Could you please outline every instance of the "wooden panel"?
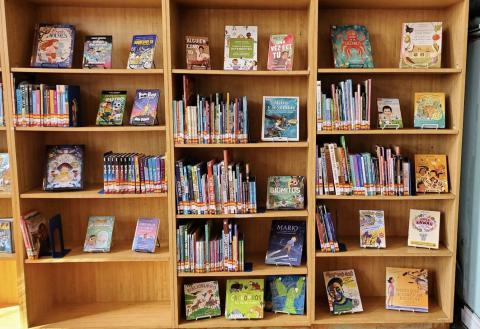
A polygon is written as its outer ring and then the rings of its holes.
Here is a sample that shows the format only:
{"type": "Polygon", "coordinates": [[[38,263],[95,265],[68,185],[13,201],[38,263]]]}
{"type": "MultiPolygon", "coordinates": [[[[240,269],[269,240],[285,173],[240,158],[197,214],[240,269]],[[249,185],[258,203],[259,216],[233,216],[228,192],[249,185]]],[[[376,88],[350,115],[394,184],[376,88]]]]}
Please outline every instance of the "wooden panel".
{"type": "Polygon", "coordinates": [[[383,0],[380,1],[376,0],[319,0],[319,4],[321,8],[347,8],[351,9],[355,8],[360,9],[370,8],[368,9],[386,8],[403,9],[407,8],[412,9],[435,8],[444,8],[456,3],[461,2],[461,0],[422,0],[421,2],[413,0],[405,0],[398,2],[383,0]]]}
{"type": "Polygon", "coordinates": [[[206,0],[202,1],[188,0],[175,0],[174,2],[188,8],[194,7],[205,8],[212,8],[216,9],[220,8],[237,9],[250,8],[259,9],[301,9],[308,8],[309,2],[308,0],[289,1],[290,0],[281,0],[273,2],[266,0],[252,2],[248,0],[206,0]]]}
{"type": "MultiPolygon", "coordinates": [[[[14,258],[9,260],[0,258],[0,278],[2,278],[2,289],[0,289],[0,305],[14,305],[18,304],[19,299],[18,295],[16,277],[17,274],[16,269],[16,263],[14,258]]],[[[1,312],[0,317],[1,319],[1,312]]]]}

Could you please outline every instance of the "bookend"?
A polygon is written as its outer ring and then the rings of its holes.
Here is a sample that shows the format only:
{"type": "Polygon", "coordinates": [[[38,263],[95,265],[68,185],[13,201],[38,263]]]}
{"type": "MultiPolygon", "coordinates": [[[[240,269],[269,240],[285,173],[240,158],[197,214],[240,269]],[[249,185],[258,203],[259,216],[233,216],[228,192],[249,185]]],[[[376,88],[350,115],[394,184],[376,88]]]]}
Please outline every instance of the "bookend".
{"type": "Polygon", "coordinates": [[[61,215],[58,214],[49,219],[49,241],[51,248],[51,254],[52,258],[62,258],[71,251],[69,249],[65,249],[64,246],[63,231],[61,219],[61,215]],[[58,235],[60,242],[60,250],[58,251],[56,250],[55,231],[58,230],[58,235]]]}

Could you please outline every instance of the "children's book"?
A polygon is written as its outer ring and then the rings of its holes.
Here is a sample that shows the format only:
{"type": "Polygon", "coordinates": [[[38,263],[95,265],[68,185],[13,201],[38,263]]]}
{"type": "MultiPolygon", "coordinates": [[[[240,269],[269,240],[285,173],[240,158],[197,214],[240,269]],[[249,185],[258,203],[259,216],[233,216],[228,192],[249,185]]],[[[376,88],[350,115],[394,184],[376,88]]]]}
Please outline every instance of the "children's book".
{"type": "Polygon", "coordinates": [[[386,248],[385,225],[384,214],[384,210],[359,210],[360,218],[360,247],[365,248],[386,248]]]}
{"type": "Polygon", "coordinates": [[[9,163],[9,154],[7,153],[0,153],[0,191],[11,191],[11,173],[9,163]]]}
{"type": "Polygon", "coordinates": [[[75,28],[73,25],[65,24],[38,24],[36,27],[31,64],[32,68],[33,67],[71,68],[72,62],[74,44],[75,34],[75,28]]]}
{"type": "Polygon", "coordinates": [[[414,158],[415,164],[415,171],[416,193],[422,193],[429,192],[438,193],[449,192],[448,181],[447,156],[443,154],[415,154],[414,158]]]}
{"type": "Polygon", "coordinates": [[[144,89],[136,91],[135,99],[130,119],[130,125],[154,125],[157,121],[157,110],[160,94],[160,90],[156,89],[144,89]]]}
{"type": "Polygon", "coordinates": [[[83,62],[82,64],[83,68],[89,68],[110,69],[112,66],[112,35],[106,35],[104,36],[86,36],[84,46],[83,62]]]}
{"type": "Polygon", "coordinates": [[[1,218],[0,221],[0,253],[13,253],[14,251],[13,234],[13,219],[11,218],[1,218]]]}
{"type": "Polygon", "coordinates": [[[35,259],[41,256],[45,256],[50,255],[51,251],[49,239],[49,227],[47,219],[39,211],[33,211],[21,217],[21,223],[22,231],[24,238],[24,242],[28,241],[28,248],[26,242],[25,244],[27,248],[27,255],[31,258],[35,259]]]}
{"type": "Polygon", "coordinates": [[[267,183],[267,198],[266,207],[268,210],[289,209],[304,209],[304,176],[269,176],[267,183]]]}
{"type": "Polygon", "coordinates": [[[267,68],[269,70],[292,70],[293,65],[294,47],[294,39],[293,34],[276,34],[270,36],[268,57],[267,68]]]}
{"type": "Polygon", "coordinates": [[[438,249],[439,247],[440,216],[440,211],[434,211],[410,209],[409,225],[408,242],[408,246],[432,249],[438,249]]]}
{"type": "Polygon", "coordinates": [[[262,132],[261,139],[264,141],[299,141],[299,97],[293,97],[263,96],[262,121],[262,132]]]}
{"type": "Polygon", "coordinates": [[[195,320],[203,318],[220,316],[221,314],[219,290],[218,281],[209,281],[205,282],[198,282],[190,284],[184,284],[184,290],[186,314],[186,320],[195,320]]]}
{"type": "Polygon", "coordinates": [[[83,252],[110,252],[111,245],[112,241],[112,236],[115,220],[115,216],[91,216],[88,220],[85,242],[83,252]]]}
{"type": "Polygon", "coordinates": [[[127,98],[127,91],[110,91],[102,91],[100,98],[100,102],[96,120],[96,125],[118,125],[118,126],[123,124],[123,119],[127,98]]]}
{"type": "Polygon", "coordinates": [[[156,218],[141,218],[137,220],[137,223],[134,238],[132,246],[132,250],[139,252],[148,252],[153,253],[157,244],[158,233],[160,224],[160,219],[156,218]]]}
{"type": "Polygon", "coordinates": [[[305,276],[299,276],[296,275],[292,276],[276,276],[273,281],[270,282],[270,287],[272,299],[272,311],[275,312],[293,314],[299,315],[304,314],[305,300],[305,292],[306,280],[305,276]]]}
{"type": "Polygon", "coordinates": [[[45,177],[43,186],[45,191],[72,190],[79,190],[83,189],[84,150],[84,145],[52,145],[47,147],[47,161],[45,177]]]}
{"type": "Polygon", "coordinates": [[[402,26],[402,36],[400,60],[400,68],[441,68],[442,37],[442,22],[419,22],[415,23],[404,23],[402,26]]]}
{"type": "Polygon", "coordinates": [[[424,92],[420,93],[415,93],[414,116],[414,128],[445,128],[445,110],[446,112],[445,103],[445,93],[439,93],[424,92]]]}
{"type": "Polygon", "coordinates": [[[362,312],[363,310],[360,294],[357,283],[354,269],[350,269],[348,270],[340,270],[323,272],[324,279],[327,292],[328,302],[330,310],[333,314],[353,313],[362,312]]]}
{"type": "Polygon", "coordinates": [[[211,69],[210,59],[209,42],[208,37],[190,36],[185,36],[186,48],[186,59],[187,69],[211,69]]]}
{"type": "Polygon", "coordinates": [[[236,320],[239,319],[259,319],[263,318],[264,294],[264,279],[233,279],[227,280],[226,289],[225,312],[226,319],[236,320]]]}
{"type": "Polygon", "coordinates": [[[378,127],[382,129],[389,128],[394,128],[396,129],[403,128],[403,124],[400,107],[399,99],[389,98],[377,98],[378,112],[378,127]]]}
{"type": "Polygon", "coordinates": [[[336,68],[373,68],[374,66],[372,56],[372,50],[369,38],[369,34],[367,29],[365,26],[357,25],[349,25],[337,26],[333,25],[331,28],[331,37],[333,49],[334,64],[336,68]]]}
{"type": "Polygon", "coordinates": [[[302,259],[302,254],[305,237],[306,226],[305,221],[291,220],[290,221],[284,220],[273,220],[272,223],[269,241],[269,246],[266,255],[265,262],[266,264],[277,265],[300,266],[302,259]]]}
{"type": "Polygon", "coordinates": [[[127,69],[151,69],[154,65],[154,55],[157,37],[154,33],[150,35],[134,35],[133,38],[127,64],[127,69]]]}
{"type": "Polygon", "coordinates": [[[386,267],[386,309],[393,310],[420,312],[428,312],[428,271],[425,269],[400,268],[386,267]]]}
{"type": "Polygon", "coordinates": [[[257,26],[225,26],[224,62],[224,70],[257,70],[257,47],[258,41],[257,26]]]}

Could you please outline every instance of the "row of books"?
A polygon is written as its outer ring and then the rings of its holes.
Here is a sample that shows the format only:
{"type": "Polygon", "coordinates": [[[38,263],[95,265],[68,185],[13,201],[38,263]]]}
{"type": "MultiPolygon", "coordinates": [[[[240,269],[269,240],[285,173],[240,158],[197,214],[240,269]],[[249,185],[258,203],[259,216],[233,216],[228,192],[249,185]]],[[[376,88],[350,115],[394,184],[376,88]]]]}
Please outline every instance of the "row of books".
{"type": "Polygon", "coordinates": [[[7,153],[0,153],[0,191],[6,192],[11,191],[11,178],[10,165],[9,154],[7,153]]]}
{"type": "Polygon", "coordinates": [[[15,248],[14,247],[13,221],[13,218],[0,218],[0,253],[14,253],[15,248]]]}
{"type": "Polygon", "coordinates": [[[335,229],[331,212],[327,210],[326,205],[317,205],[316,210],[316,218],[317,232],[320,244],[320,252],[340,252],[339,245],[336,235],[335,229]]]}

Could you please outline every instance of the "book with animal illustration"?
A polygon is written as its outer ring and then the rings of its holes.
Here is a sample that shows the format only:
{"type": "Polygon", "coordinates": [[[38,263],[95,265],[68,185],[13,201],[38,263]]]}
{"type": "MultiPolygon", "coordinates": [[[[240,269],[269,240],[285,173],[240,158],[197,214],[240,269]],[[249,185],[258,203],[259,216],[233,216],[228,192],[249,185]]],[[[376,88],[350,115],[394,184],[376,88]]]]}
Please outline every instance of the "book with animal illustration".
{"type": "Polygon", "coordinates": [[[49,145],[47,148],[47,162],[45,170],[45,175],[43,187],[44,191],[75,190],[81,190],[84,186],[84,145],[49,145]]]}
{"type": "Polygon", "coordinates": [[[360,247],[365,248],[386,248],[385,225],[384,214],[384,210],[359,210],[360,218],[360,247]]]}
{"type": "Polygon", "coordinates": [[[134,100],[133,108],[131,113],[130,122],[131,125],[154,125],[157,121],[157,111],[158,103],[160,95],[160,90],[156,89],[142,89],[136,91],[135,102],[134,100]]]}
{"type": "Polygon", "coordinates": [[[226,287],[225,314],[226,319],[236,320],[241,319],[259,319],[263,318],[264,304],[264,279],[231,279],[227,280],[226,287]]]}
{"type": "Polygon", "coordinates": [[[269,176],[267,183],[267,198],[266,207],[268,210],[291,209],[304,209],[304,184],[305,176],[269,176]]]}
{"type": "Polygon", "coordinates": [[[123,119],[127,97],[127,91],[114,91],[110,90],[108,91],[102,91],[100,98],[100,102],[96,120],[96,125],[116,125],[118,126],[123,124],[123,119]]]}
{"type": "Polygon", "coordinates": [[[127,64],[127,69],[151,69],[154,65],[154,55],[157,39],[157,35],[153,34],[148,35],[134,35],[133,37],[127,64]]]}
{"type": "Polygon", "coordinates": [[[208,37],[192,36],[185,36],[186,48],[186,59],[187,69],[193,69],[191,70],[200,69],[211,69],[210,59],[209,42],[208,37]]]}
{"type": "Polygon", "coordinates": [[[272,311],[276,313],[283,313],[300,315],[305,313],[305,296],[306,276],[291,275],[293,276],[277,276],[270,282],[270,286],[272,302],[272,311]]]}
{"type": "Polygon", "coordinates": [[[294,39],[293,34],[289,33],[287,34],[274,34],[270,36],[268,55],[267,70],[292,70],[293,65],[294,45],[294,39]]]}
{"type": "Polygon", "coordinates": [[[277,265],[300,266],[302,259],[302,254],[305,237],[306,227],[305,221],[291,220],[273,220],[272,222],[268,248],[265,259],[265,264],[277,265]]]}
{"type": "Polygon", "coordinates": [[[257,55],[258,33],[257,26],[225,26],[224,58],[224,70],[257,70],[257,55]]]}
{"type": "Polygon", "coordinates": [[[408,246],[433,249],[438,249],[439,247],[440,216],[440,211],[434,211],[410,209],[409,225],[408,242],[408,246]]]}
{"type": "Polygon", "coordinates": [[[263,96],[262,119],[262,133],[261,137],[262,141],[299,141],[299,97],[273,96],[263,96]]]}
{"type": "Polygon", "coordinates": [[[190,284],[184,284],[184,291],[186,315],[186,320],[195,320],[203,318],[220,316],[221,314],[219,290],[218,281],[207,281],[205,282],[198,282],[190,284]]]}
{"type": "Polygon", "coordinates": [[[75,28],[73,25],[65,24],[38,24],[36,27],[31,64],[32,67],[66,68],[71,68],[75,36],[75,28]]]}
{"type": "Polygon", "coordinates": [[[345,25],[339,26],[333,25],[331,28],[331,37],[333,49],[334,64],[336,68],[373,68],[372,49],[369,38],[369,34],[367,28],[361,25],[345,25]]]}
{"type": "Polygon", "coordinates": [[[112,35],[106,35],[104,36],[86,36],[85,38],[83,60],[82,67],[87,68],[110,69],[112,66],[112,35]]]}
{"type": "Polygon", "coordinates": [[[389,128],[397,128],[395,129],[403,128],[403,124],[401,112],[399,99],[393,98],[377,98],[378,114],[378,127],[382,129],[389,128]]]}
{"type": "Polygon", "coordinates": [[[422,92],[418,93],[415,93],[414,106],[414,128],[445,128],[446,121],[445,119],[446,115],[445,100],[445,93],[422,92]]]}
{"type": "Polygon", "coordinates": [[[115,220],[115,216],[91,216],[88,220],[85,242],[83,252],[110,252],[111,245],[112,241],[112,236],[115,220]]]}
{"type": "Polygon", "coordinates": [[[410,23],[403,23],[402,28],[402,35],[400,61],[400,68],[441,68],[442,38],[442,22],[412,22],[410,23]]]}
{"type": "Polygon", "coordinates": [[[428,312],[428,269],[401,268],[387,267],[386,270],[386,302],[385,307],[390,310],[420,312],[428,312]]]}
{"type": "Polygon", "coordinates": [[[449,191],[448,180],[447,158],[445,154],[415,154],[414,158],[415,164],[415,175],[416,193],[445,193],[449,191]]]}
{"type": "Polygon", "coordinates": [[[323,272],[330,312],[334,314],[353,313],[362,312],[363,308],[354,269],[350,269],[348,270],[340,270],[323,272]]]}
{"type": "Polygon", "coordinates": [[[137,220],[134,238],[132,245],[132,250],[139,252],[147,252],[154,253],[157,245],[158,238],[158,234],[160,223],[160,219],[156,218],[141,218],[137,220]]]}

